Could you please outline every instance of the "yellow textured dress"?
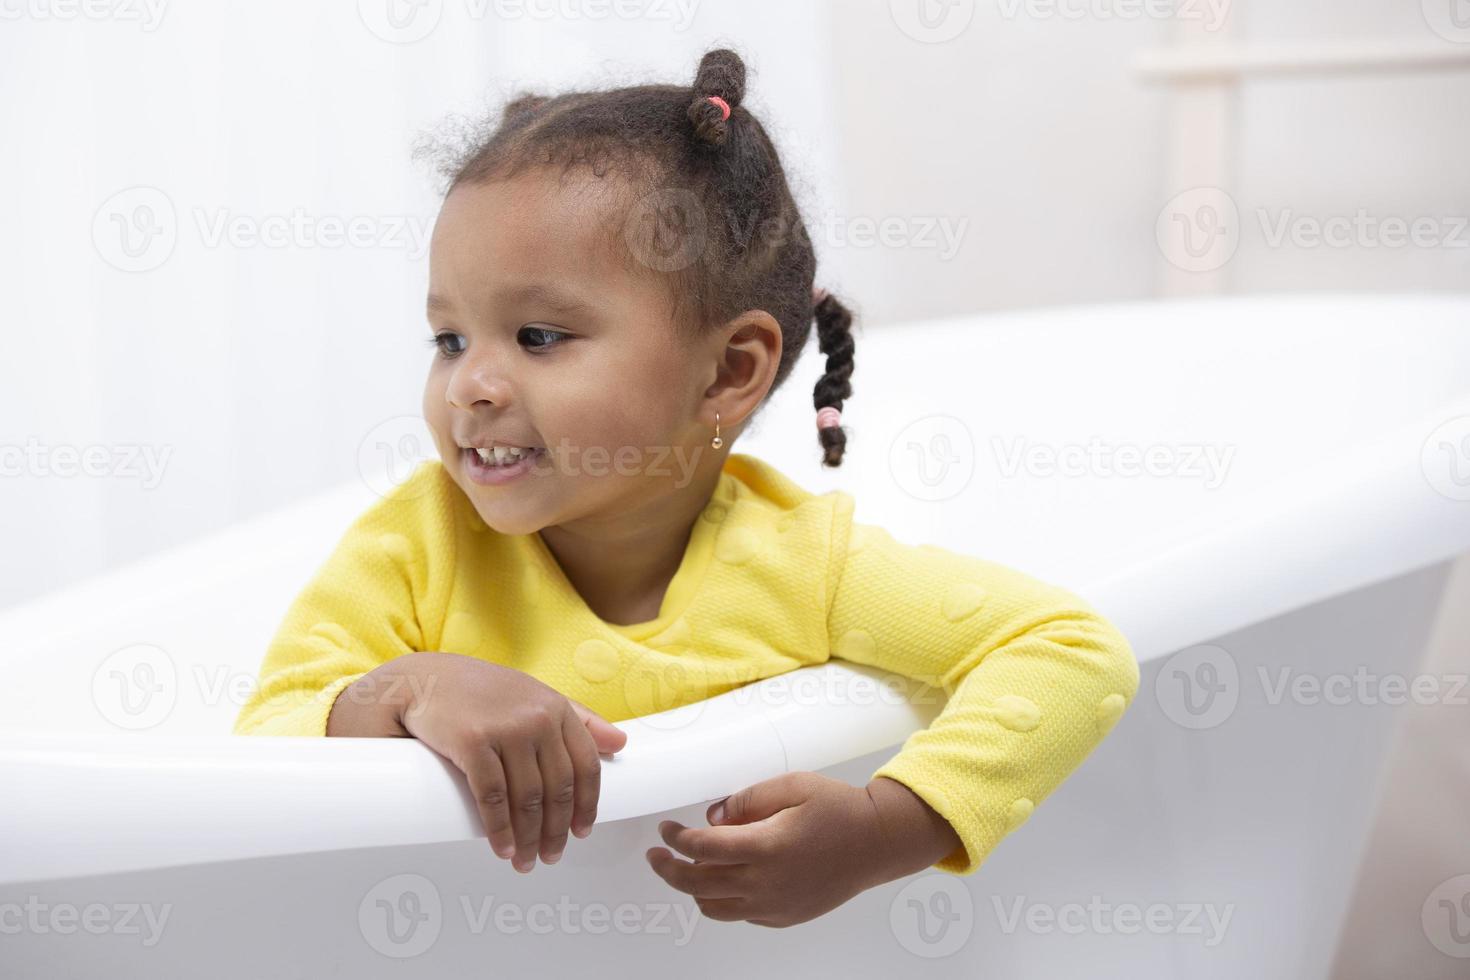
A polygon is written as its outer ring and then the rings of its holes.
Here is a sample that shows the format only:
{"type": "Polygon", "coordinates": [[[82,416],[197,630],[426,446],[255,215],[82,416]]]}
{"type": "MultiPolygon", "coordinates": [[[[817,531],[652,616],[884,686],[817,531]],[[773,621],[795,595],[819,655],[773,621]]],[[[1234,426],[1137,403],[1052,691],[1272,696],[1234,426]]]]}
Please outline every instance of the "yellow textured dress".
{"type": "Polygon", "coordinates": [[[889,777],[912,789],[952,825],[963,845],[933,867],[968,875],[1096,746],[1131,703],[1140,679],[1136,658],[1122,632],[1075,594],[1005,566],[935,547],[901,544],[882,528],[852,521],[854,498],[843,490],[814,495],[759,458],[732,452],[695,527],[656,620],[626,625],[606,623],[586,606],[538,534],[504,535],[489,529],[438,461],[428,462],[353,522],[334,551],[292,604],[265,654],[258,685],[234,723],[237,734],[323,736],[332,701],[346,685],[389,659],[418,650],[471,655],[527,673],[614,722],[661,711],[834,657],[891,671],[940,687],[949,700],[928,728],[916,732],[872,775],[889,777]]]}

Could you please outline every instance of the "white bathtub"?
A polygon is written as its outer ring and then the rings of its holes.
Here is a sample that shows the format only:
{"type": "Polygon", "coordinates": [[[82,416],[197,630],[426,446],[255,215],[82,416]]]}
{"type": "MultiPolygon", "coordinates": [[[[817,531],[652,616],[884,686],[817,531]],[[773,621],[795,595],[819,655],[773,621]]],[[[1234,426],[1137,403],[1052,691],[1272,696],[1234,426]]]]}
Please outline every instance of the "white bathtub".
{"type": "Polygon", "coordinates": [[[848,459],[836,474],[818,468],[809,394],[819,359],[814,350],[738,450],[766,457],[815,492],[841,485],[858,498],[857,520],[886,525],[896,536],[1002,561],[1080,591],[1126,630],[1144,666],[1136,703],[1093,756],[968,878],[928,871],[868,892],[820,919],[785,931],[707,920],[645,864],[661,818],[701,824],[705,801],[784,771],[818,770],[859,784],[938,709],[907,706],[857,684],[883,676],[833,661],[675,711],[627,722],[628,747],[605,764],[598,825],[556,864],[521,876],[489,851],[458,773],[417,741],[235,738],[229,728],[285,607],[373,492],[366,480],[0,615],[5,683],[0,691],[0,976],[223,977],[621,975],[746,975],[752,970],[887,977],[917,967],[934,976],[1325,977],[1369,817],[1395,708],[1368,698],[1342,705],[1271,699],[1282,668],[1316,677],[1412,675],[1450,564],[1470,541],[1470,297],[1331,295],[1100,306],[859,328],[848,459]],[[1013,438],[1060,452],[1098,437],[1105,448],[1152,447],[1161,473],[1006,471],[1013,438]],[[1190,466],[1191,446],[1222,453],[1213,471],[1190,466]]]}

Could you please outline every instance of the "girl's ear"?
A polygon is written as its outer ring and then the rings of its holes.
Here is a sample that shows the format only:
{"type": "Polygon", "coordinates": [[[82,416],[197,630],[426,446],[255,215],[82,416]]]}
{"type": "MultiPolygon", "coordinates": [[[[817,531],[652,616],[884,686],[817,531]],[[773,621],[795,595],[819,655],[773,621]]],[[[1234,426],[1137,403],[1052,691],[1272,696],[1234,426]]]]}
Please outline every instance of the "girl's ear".
{"type": "Polygon", "coordinates": [[[712,335],[717,348],[716,353],[717,368],[715,380],[705,392],[706,398],[718,401],[718,411],[733,425],[749,416],[771,388],[781,361],[783,340],[780,326],[770,314],[762,310],[752,310],[738,316],[712,335]]]}

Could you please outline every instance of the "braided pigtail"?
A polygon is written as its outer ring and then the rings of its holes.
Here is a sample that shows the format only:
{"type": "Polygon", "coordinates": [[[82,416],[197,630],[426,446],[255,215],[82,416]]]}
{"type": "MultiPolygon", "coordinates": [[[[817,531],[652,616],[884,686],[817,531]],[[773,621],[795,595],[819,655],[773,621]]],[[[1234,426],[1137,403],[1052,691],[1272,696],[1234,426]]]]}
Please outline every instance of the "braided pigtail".
{"type": "MultiPolygon", "coordinates": [[[[854,370],[854,340],[851,333],[852,316],[849,310],[826,290],[817,290],[814,310],[820,351],[827,356],[824,373],[814,386],[813,403],[818,412],[829,406],[840,413],[844,401],[852,395],[850,380],[854,370]]],[[[840,466],[847,439],[845,428],[838,425],[819,425],[818,434],[824,452],[823,464],[830,467],[840,466]]]]}

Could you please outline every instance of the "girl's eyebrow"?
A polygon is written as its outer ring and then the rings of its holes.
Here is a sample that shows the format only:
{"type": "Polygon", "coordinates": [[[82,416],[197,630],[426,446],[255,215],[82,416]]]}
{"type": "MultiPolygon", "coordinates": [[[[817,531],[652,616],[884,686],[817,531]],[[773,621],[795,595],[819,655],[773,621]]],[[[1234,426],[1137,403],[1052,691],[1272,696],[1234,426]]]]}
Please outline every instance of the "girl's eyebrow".
{"type": "MultiPolygon", "coordinates": [[[[575,296],[543,283],[530,283],[500,292],[495,295],[509,303],[524,302],[540,303],[560,313],[592,313],[592,307],[575,296]]],[[[450,312],[454,305],[446,298],[430,293],[427,300],[427,309],[429,313],[442,312],[450,312]]]]}

